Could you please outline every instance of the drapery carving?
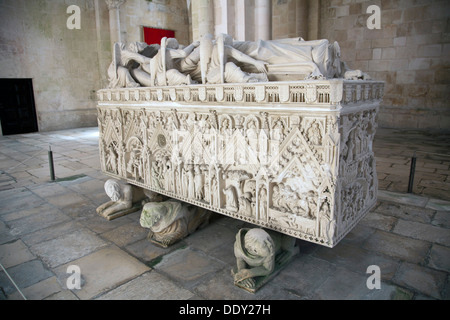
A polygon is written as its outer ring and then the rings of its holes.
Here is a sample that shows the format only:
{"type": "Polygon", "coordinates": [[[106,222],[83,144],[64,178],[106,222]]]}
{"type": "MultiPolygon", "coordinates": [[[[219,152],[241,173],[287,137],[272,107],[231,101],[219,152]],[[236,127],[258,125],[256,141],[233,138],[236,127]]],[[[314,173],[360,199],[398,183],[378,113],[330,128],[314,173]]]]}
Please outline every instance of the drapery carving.
{"type": "MultiPolygon", "coordinates": [[[[186,85],[199,83],[204,84],[244,83],[302,80],[307,79],[331,79],[335,78],[356,80],[361,79],[367,80],[371,77],[360,70],[352,70],[340,58],[340,48],[337,42],[331,43],[326,39],[305,41],[301,38],[292,38],[276,40],[236,41],[230,36],[226,34],[220,34],[214,39],[211,34],[205,34],[200,41],[195,41],[185,47],[180,45],[176,39],[163,37],[160,44],[147,45],[146,43],[134,42],[127,45],[117,40],[113,47],[113,60],[108,70],[109,88],[169,86],[186,85]]],[[[306,100],[310,103],[316,101],[315,91],[307,88],[306,100]]],[[[256,92],[257,101],[264,99],[262,87],[257,87],[256,92]]],[[[281,102],[287,101],[286,86],[281,88],[281,102]]],[[[220,101],[225,96],[219,86],[216,96],[220,101]]],[[[206,97],[203,89],[199,88],[199,95],[206,97]]]]}

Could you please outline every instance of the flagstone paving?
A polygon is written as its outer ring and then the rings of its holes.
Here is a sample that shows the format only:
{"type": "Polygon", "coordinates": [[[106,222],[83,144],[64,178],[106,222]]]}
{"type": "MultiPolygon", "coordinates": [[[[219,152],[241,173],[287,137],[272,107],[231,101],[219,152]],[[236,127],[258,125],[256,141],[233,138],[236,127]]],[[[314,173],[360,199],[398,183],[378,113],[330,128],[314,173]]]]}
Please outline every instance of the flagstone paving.
{"type": "MultiPolygon", "coordinates": [[[[298,240],[300,254],[270,282],[254,295],[234,286],[230,270],[235,264],[233,249],[234,237],[239,229],[250,225],[215,213],[209,225],[169,248],[160,248],[147,240],[147,230],[139,225],[140,211],[109,221],[96,214],[95,208],[108,199],[102,187],[107,177],[101,173],[98,157],[98,128],[82,128],[68,130],[0,137],[0,262],[27,299],[48,300],[173,299],[178,300],[221,299],[276,300],[319,299],[438,299],[446,300],[450,298],[450,189],[449,169],[450,140],[448,135],[395,130],[379,129],[374,144],[380,190],[377,206],[333,249],[298,240]],[[415,150],[418,157],[413,194],[406,194],[411,156],[415,150]],[[367,284],[372,273],[366,270],[373,265],[380,267],[381,289],[369,289],[367,284]],[[81,288],[68,288],[72,274],[69,267],[75,265],[81,269],[81,288]],[[47,153],[49,143],[54,153],[56,181],[50,181],[47,153]]],[[[0,299],[8,300],[23,299],[6,274],[0,269],[0,299]]]]}

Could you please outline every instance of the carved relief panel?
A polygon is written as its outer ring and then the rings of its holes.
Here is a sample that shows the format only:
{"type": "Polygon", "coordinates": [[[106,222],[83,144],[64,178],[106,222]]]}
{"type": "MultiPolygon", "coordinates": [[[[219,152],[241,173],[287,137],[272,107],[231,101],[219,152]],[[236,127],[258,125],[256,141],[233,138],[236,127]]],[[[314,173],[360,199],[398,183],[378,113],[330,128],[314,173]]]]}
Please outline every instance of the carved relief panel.
{"type": "MultiPolygon", "coordinates": [[[[349,231],[376,202],[377,181],[372,143],[376,128],[377,104],[372,104],[346,110],[331,108],[319,111],[298,108],[294,111],[272,108],[265,109],[263,104],[253,109],[236,107],[226,109],[198,104],[163,106],[156,101],[149,102],[138,105],[116,102],[98,106],[99,140],[101,164],[102,171],[111,176],[124,179],[131,183],[156,192],[299,238],[332,247],[349,231]]],[[[256,89],[256,100],[263,100],[267,93],[260,84],[256,89]]],[[[308,103],[313,103],[318,99],[308,85],[308,103]]],[[[181,93],[183,99],[193,94],[186,87],[181,93]]],[[[245,97],[245,88],[233,89],[245,97]]],[[[198,94],[207,96],[209,91],[201,89],[198,94]]],[[[215,94],[223,95],[223,90],[214,90],[215,94]]],[[[283,87],[284,100],[289,91],[283,87]]]]}

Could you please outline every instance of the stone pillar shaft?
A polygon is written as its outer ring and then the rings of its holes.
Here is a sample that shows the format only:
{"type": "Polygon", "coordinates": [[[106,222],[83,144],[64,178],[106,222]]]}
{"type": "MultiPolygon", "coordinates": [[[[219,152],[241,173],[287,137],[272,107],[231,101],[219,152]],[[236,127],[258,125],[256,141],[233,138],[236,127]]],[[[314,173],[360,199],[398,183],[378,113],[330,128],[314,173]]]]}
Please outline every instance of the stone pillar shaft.
{"type": "Polygon", "coordinates": [[[109,10],[110,35],[112,49],[113,47],[115,42],[121,42],[120,18],[120,16],[119,7],[127,0],[105,0],[109,10]]]}
{"type": "Polygon", "coordinates": [[[308,0],[297,0],[296,7],[296,32],[298,36],[304,38],[302,39],[308,40],[308,0]]]}
{"type": "Polygon", "coordinates": [[[206,34],[210,34],[214,35],[214,19],[213,0],[198,0],[198,37],[199,39],[206,34]]]}
{"type": "Polygon", "coordinates": [[[272,29],[271,22],[271,7],[272,5],[271,0],[255,0],[255,40],[269,40],[272,38],[271,29],[272,29]]]}
{"type": "Polygon", "coordinates": [[[316,0],[308,0],[308,39],[306,40],[317,40],[319,37],[319,32],[320,10],[320,2],[316,0]]]}
{"type": "Polygon", "coordinates": [[[241,41],[245,41],[245,25],[246,27],[245,20],[245,0],[236,0],[235,3],[235,40],[241,41]]]}

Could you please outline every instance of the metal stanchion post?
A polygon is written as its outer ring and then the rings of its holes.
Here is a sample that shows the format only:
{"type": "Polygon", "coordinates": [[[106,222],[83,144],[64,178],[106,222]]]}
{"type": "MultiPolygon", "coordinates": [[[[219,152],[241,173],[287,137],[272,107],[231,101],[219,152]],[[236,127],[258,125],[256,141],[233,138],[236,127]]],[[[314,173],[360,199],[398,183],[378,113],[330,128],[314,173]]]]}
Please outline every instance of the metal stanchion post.
{"type": "Polygon", "coordinates": [[[408,191],[406,192],[410,193],[414,192],[413,191],[414,175],[415,173],[416,159],[416,153],[415,151],[411,159],[410,174],[409,176],[408,191]]]}
{"type": "Polygon", "coordinates": [[[53,162],[53,155],[50,144],[49,146],[48,155],[49,163],[50,173],[51,181],[55,181],[54,165],[53,162]]]}

